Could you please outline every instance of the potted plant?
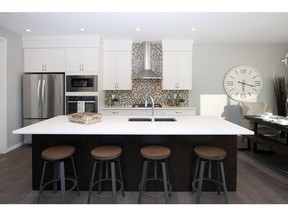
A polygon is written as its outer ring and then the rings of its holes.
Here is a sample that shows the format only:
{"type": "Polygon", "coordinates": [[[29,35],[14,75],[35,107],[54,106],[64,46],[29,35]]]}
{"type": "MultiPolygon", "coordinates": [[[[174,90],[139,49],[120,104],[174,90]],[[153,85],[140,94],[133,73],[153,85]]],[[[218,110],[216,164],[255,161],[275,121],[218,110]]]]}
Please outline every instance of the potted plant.
{"type": "Polygon", "coordinates": [[[283,77],[276,77],[274,80],[274,91],[276,100],[278,115],[281,116],[286,116],[287,114],[287,109],[286,111],[287,105],[286,106],[287,100],[287,82],[285,78],[283,77]]]}
{"type": "Polygon", "coordinates": [[[179,106],[181,106],[181,107],[185,105],[185,99],[180,97],[179,98],[178,102],[179,100],[179,106]]]}
{"type": "Polygon", "coordinates": [[[112,97],[112,102],[113,106],[118,106],[119,104],[119,98],[118,97],[114,97],[113,99],[112,97]]]}

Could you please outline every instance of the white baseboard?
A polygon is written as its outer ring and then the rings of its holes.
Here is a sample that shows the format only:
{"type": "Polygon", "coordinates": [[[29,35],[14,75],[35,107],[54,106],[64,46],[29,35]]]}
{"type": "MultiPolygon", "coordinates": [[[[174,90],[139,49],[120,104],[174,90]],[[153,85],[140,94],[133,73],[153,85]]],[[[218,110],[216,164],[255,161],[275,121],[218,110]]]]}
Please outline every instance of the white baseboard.
{"type": "Polygon", "coordinates": [[[22,146],[24,144],[21,142],[19,143],[18,143],[12,146],[7,148],[7,152],[5,153],[7,153],[18,148],[22,146]]]}

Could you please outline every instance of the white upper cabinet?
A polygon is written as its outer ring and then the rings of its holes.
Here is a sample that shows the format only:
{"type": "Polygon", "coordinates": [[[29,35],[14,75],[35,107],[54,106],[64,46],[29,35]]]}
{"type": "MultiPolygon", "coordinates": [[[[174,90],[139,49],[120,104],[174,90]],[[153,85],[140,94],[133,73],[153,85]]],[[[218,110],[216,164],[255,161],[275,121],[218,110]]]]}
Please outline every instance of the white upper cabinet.
{"type": "Polygon", "coordinates": [[[24,49],[24,72],[44,72],[42,73],[49,72],[65,72],[65,49],[61,48],[45,48],[47,49],[38,48],[36,49],[24,49]]]}
{"type": "Polygon", "coordinates": [[[103,54],[103,90],[132,90],[132,41],[128,40],[120,41],[114,41],[107,40],[109,41],[104,41],[103,54]]]}
{"type": "Polygon", "coordinates": [[[66,71],[69,72],[84,72],[98,74],[98,49],[96,48],[67,48],[66,51],[66,71]]]}
{"type": "Polygon", "coordinates": [[[163,60],[163,73],[162,88],[165,90],[192,90],[192,59],[193,41],[189,40],[162,40],[163,60]]]}

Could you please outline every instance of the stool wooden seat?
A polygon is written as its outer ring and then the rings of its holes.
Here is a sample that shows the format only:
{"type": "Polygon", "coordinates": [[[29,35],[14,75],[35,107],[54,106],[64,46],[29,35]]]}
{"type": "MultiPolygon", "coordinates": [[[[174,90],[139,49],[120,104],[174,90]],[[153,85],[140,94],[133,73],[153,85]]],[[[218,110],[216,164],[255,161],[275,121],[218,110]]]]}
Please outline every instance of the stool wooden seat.
{"type": "Polygon", "coordinates": [[[148,159],[155,160],[159,160],[164,159],[169,157],[171,153],[171,150],[169,148],[162,146],[158,146],[152,145],[154,146],[148,146],[141,148],[140,152],[143,157],[148,159]]]}
{"type": "Polygon", "coordinates": [[[194,151],[197,156],[203,158],[203,159],[212,160],[221,160],[225,158],[226,156],[226,151],[220,148],[212,146],[197,146],[199,147],[195,147],[194,151]]]}
{"type": "Polygon", "coordinates": [[[112,200],[115,205],[117,202],[117,196],[116,198],[117,192],[118,192],[122,191],[122,195],[125,196],[124,191],[124,187],[122,173],[119,158],[122,152],[121,148],[117,146],[101,146],[95,148],[91,150],[91,155],[94,160],[94,164],[93,166],[90,184],[88,199],[87,203],[89,204],[90,202],[91,195],[100,198],[112,197],[112,200]],[[112,194],[106,195],[101,195],[102,189],[102,183],[106,181],[110,181],[111,183],[112,190],[112,194]],[[119,164],[118,165],[119,173],[120,176],[119,179],[116,178],[116,174],[115,163],[119,164]],[[99,165],[99,173],[98,180],[95,180],[95,174],[97,166],[98,163],[99,165]],[[97,193],[93,193],[93,187],[98,184],[98,189],[97,193]],[[108,170],[109,168],[108,164],[109,166],[110,164],[110,170],[111,176],[108,176],[109,172],[108,170]],[[104,170],[105,175],[103,178],[103,165],[105,165],[104,170]],[[117,182],[119,187],[120,184],[120,186],[117,191],[117,182]]]}
{"type": "Polygon", "coordinates": [[[79,190],[78,182],[73,157],[73,155],[75,151],[75,147],[67,145],[59,145],[61,146],[56,146],[45,149],[41,154],[42,158],[44,159],[44,163],[42,173],[39,191],[38,198],[37,202],[39,203],[41,194],[42,196],[48,197],[61,196],[62,203],[65,203],[65,193],[71,191],[76,187],[77,187],[78,195],[80,195],[79,190]],[[46,165],[49,163],[53,163],[54,165],[54,175],[53,179],[49,181],[44,184],[44,178],[46,169],[46,165]],[[71,160],[73,171],[74,176],[73,178],[69,178],[65,176],[65,173],[64,160],[70,158],[71,160]],[[51,195],[44,194],[43,191],[48,185],[52,184],[53,182],[53,194],[51,195]],[[66,181],[70,181],[74,184],[73,185],[69,190],[66,190],[65,180],[66,181]],[[57,194],[58,187],[57,183],[60,182],[60,186],[61,194],[57,194]]]}
{"type": "Polygon", "coordinates": [[[91,152],[92,157],[97,160],[102,160],[104,161],[108,160],[112,160],[120,156],[122,152],[122,149],[120,147],[116,146],[102,146],[94,148],[91,152]]]}
{"type": "Polygon", "coordinates": [[[144,158],[144,162],[143,167],[141,181],[139,185],[139,194],[138,203],[140,204],[142,200],[142,195],[145,195],[151,197],[165,197],[165,202],[166,204],[168,200],[168,196],[170,196],[172,189],[172,187],[169,180],[169,175],[168,170],[167,159],[170,155],[171,154],[171,150],[165,146],[151,145],[152,146],[147,146],[140,149],[141,156],[144,158]],[[150,181],[158,181],[163,182],[164,194],[157,195],[153,195],[150,193],[146,192],[146,184],[150,181]],[[151,177],[148,176],[149,171],[148,171],[150,162],[151,163],[153,164],[153,171],[154,175],[151,177]],[[160,164],[162,169],[162,176],[158,176],[157,168],[157,164],[160,164]]]}
{"type": "Polygon", "coordinates": [[[200,201],[202,190],[203,183],[204,181],[208,181],[213,182],[217,184],[217,196],[224,196],[225,200],[225,203],[228,203],[228,199],[226,183],[224,170],[223,161],[226,157],[226,151],[223,149],[218,147],[212,146],[198,146],[194,148],[194,152],[197,157],[196,172],[195,170],[194,178],[192,184],[192,194],[195,190],[197,192],[196,199],[196,203],[200,203],[200,201]],[[212,168],[212,162],[216,163],[218,167],[218,179],[212,178],[211,172],[212,168]],[[205,167],[205,166],[207,162],[209,166],[208,173],[208,177],[204,177],[205,167]],[[223,194],[221,194],[221,186],[223,189],[223,194]],[[195,185],[198,184],[198,186],[195,185]],[[200,174],[199,171],[200,169],[200,174]],[[199,172],[199,176],[198,175],[199,172]]]}
{"type": "Polygon", "coordinates": [[[57,146],[51,147],[43,151],[42,154],[41,153],[43,159],[48,160],[59,160],[67,158],[74,154],[75,150],[76,149],[72,146],[64,145],[60,146],[57,146]]]}

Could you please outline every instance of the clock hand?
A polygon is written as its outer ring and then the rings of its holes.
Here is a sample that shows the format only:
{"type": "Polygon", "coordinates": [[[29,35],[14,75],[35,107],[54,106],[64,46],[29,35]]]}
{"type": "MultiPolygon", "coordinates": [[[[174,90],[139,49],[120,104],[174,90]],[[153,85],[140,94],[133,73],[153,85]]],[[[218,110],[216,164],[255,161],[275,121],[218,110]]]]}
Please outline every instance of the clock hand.
{"type": "Polygon", "coordinates": [[[245,85],[247,85],[251,87],[255,87],[255,85],[247,84],[248,83],[238,81],[238,83],[245,85]]]}

